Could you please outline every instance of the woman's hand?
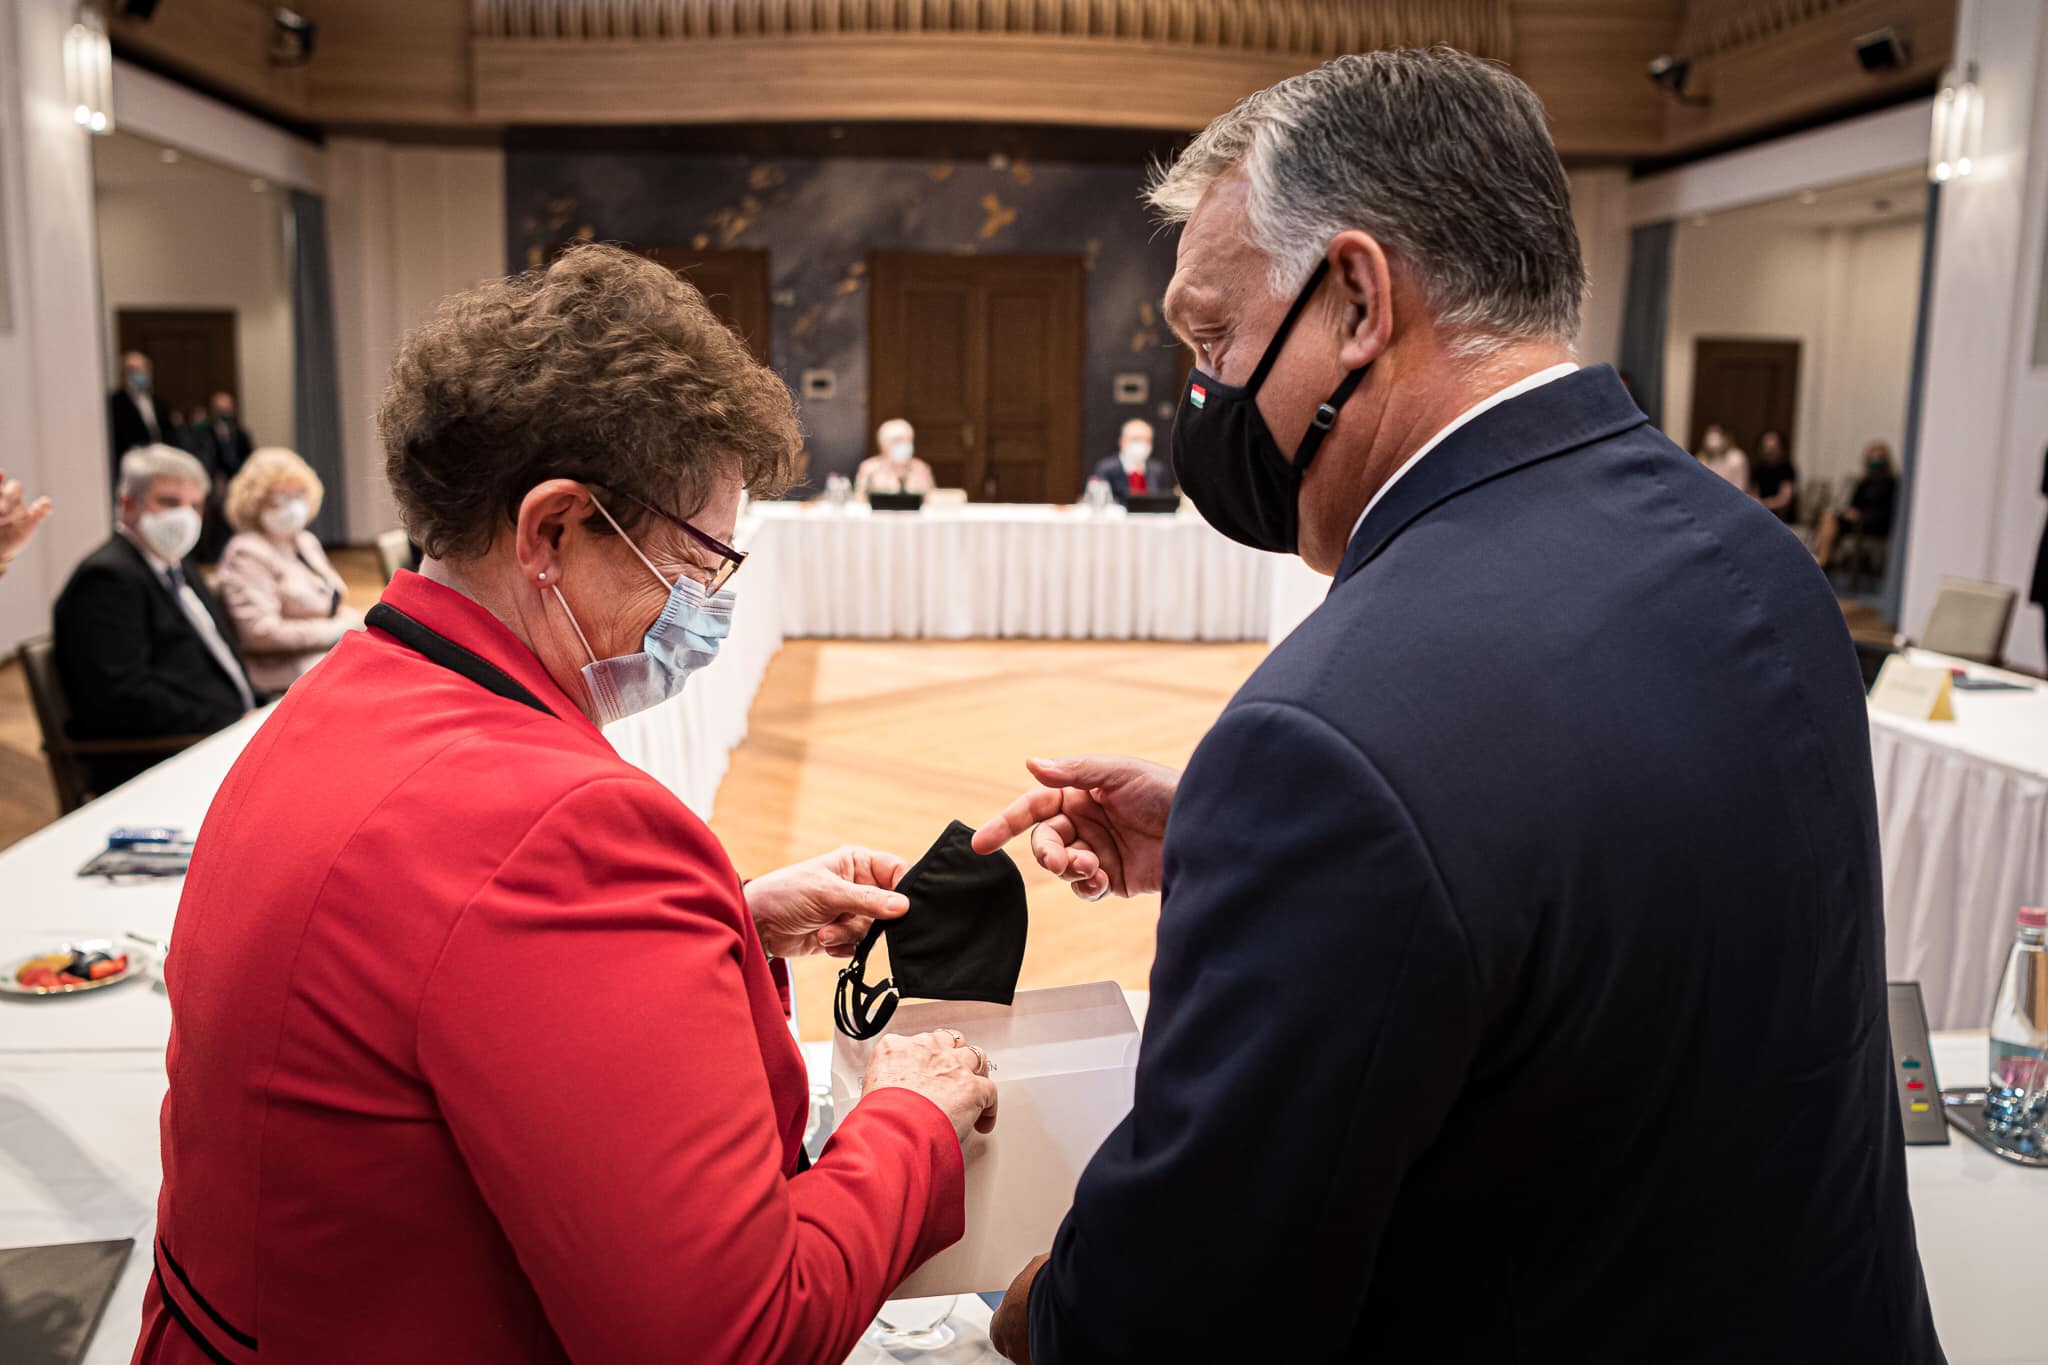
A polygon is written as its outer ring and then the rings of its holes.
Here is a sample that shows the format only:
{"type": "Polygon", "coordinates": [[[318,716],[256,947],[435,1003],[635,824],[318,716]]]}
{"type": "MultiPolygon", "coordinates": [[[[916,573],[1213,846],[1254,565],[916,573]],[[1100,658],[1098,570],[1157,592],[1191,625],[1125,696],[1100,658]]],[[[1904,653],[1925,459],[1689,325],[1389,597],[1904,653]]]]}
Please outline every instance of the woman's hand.
{"type": "Polygon", "coordinates": [[[989,854],[1029,827],[1032,853],[1041,866],[1070,884],[1076,895],[1091,902],[1111,892],[1124,897],[1161,889],[1163,838],[1179,773],[1153,762],[1116,756],[1086,756],[1053,760],[1031,759],[1026,768],[1044,785],[1020,797],[976,832],[972,845],[977,853],[989,854]]]}
{"type": "Polygon", "coordinates": [[[923,1096],[944,1111],[962,1142],[970,1130],[987,1134],[996,1125],[997,1087],[988,1076],[988,1056],[951,1029],[916,1035],[885,1035],[877,1041],[861,1086],[864,1096],[885,1088],[906,1088],[923,1096]]]}
{"type": "Polygon", "coordinates": [[[50,499],[45,496],[32,502],[27,501],[19,481],[10,479],[0,472],[0,570],[25,547],[36,528],[53,511],[50,499]]]}
{"type": "Polygon", "coordinates": [[[856,846],[847,846],[760,876],[747,883],[744,891],[764,948],[771,956],[788,957],[819,953],[842,958],[851,956],[875,919],[897,918],[906,912],[910,902],[894,890],[909,865],[896,855],[856,846]]]}

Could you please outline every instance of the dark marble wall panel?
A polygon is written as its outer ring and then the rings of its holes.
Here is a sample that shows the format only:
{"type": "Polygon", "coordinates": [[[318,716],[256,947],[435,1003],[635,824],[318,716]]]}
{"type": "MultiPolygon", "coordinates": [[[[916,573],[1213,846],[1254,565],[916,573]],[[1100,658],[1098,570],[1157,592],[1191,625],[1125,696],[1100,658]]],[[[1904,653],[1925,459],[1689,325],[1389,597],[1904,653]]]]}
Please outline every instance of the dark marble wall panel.
{"type": "Polygon", "coordinates": [[[872,251],[1083,254],[1088,262],[1087,349],[1082,424],[1084,468],[1114,450],[1118,425],[1133,415],[1153,418],[1162,451],[1177,391],[1178,355],[1157,308],[1173,268],[1174,234],[1160,232],[1140,202],[1143,168],[1013,161],[916,161],[872,158],[731,158],[638,151],[515,150],[507,155],[508,263],[515,271],[544,261],[556,245],[580,238],[636,245],[754,248],[769,251],[774,295],[771,359],[794,390],[806,369],[836,372],[836,397],[801,401],[814,485],[830,470],[850,473],[870,448],[873,425],[888,415],[867,413],[867,254],[872,251]],[[1142,407],[1117,404],[1114,375],[1136,371],[1147,375],[1150,397],[1142,407]]]}

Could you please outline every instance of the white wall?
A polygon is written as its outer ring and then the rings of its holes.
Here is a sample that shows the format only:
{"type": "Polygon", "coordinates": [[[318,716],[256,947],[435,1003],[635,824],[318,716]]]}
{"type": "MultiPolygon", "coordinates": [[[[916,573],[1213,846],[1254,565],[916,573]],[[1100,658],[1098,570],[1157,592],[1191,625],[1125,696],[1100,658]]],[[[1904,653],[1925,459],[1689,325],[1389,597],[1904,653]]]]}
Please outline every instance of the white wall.
{"type": "Polygon", "coordinates": [[[73,564],[106,536],[111,522],[101,370],[89,136],[74,123],[62,83],[62,38],[75,10],[69,0],[9,0],[0,6],[0,269],[9,279],[7,316],[0,319],[0,466],[23,480],[31,493],[50,495],[57,511],[0,583],[0,653],[47,628],[49,606],[73,564]]]}
{"type": "Polygon", "coordinates": [[[498,149],[399,146],[368,139],[338,138],[329,144],[328,220],[336,299],[348,536],[362,542],[399,523],[383,473],[383,457],[373,418],[400,337],[448,294],[505,273],[504,158],[498,149]]]}
{"type": "Polygon", "coordinates": [[[1815,438],[1807,443],[1804,465],[1819,475],[1838,481],[1860,473],[1860,453],[1873,439],[1887,442],[1896,461],[1903,447],[1925,230],[1924,220],[1915,219],[1828,233],[1829,294],[1816,375],[1819,401],[1815,438]]]}
{"type": "MultiPolygon", "coordinates": [[[[194,167],[191,176],[136,185],[101,185],[97,195],[101,275],[107,352],[101,370],[110,387],[118,371],[116,312],[132,308],[220,309],[235,312],[239,372],[237,393],[242,421],[259,444],[295,445],[292,311],[284,200],[277,192],[251,192],[240,177],[194,167]]],[[[205,394],[164,394],[165,399],[182,404],[205,399],[205,394]]]]}
{"type": "Polygon", "coordinates": [[[1580,169],[1569,174],[1572,209],[1588,279],[1588,292],[1582,301],[1580,334],[1576,345],[1581,364],[1617,364],[1629,265],[1629,178],[1625,169],[1580,169]]]}
{"type": "Polygon", "coordinates": [[[1736,213],[1679,225],[1673,251],[1671,311],[1666,350],[1665,431],[1683,445],[1691,435],[1694,344],[1702,337],[1736,337],[1798,341],[1802,347],[1796,421],[1789,435],[1801,477],[1839,481],[1857,472],[1860,453],[1868,440],[1883,439],[1898,453],[1902,446],[1916,312],[1923,223],[1913,219],[1856,227],[1813,228],[1775,222],[1754,213],[1736,213]]]}
{"type": "MultiPolygon", "coordinates": [[[[2035,366],[2031,354],[2048,222],[2048,7],[2035,0],[1963,0],[1957,58],[1977,62],[1985,108],[1975,174],[1945,186],[1940,201],[1921,429],[1921,457],[1912,489],[1901,623],[1910,633],[1924,622],[1943,575],[1959,575],[2027,587],[2044,516],[2041,488],[2043,446],[2048,444],[2048,367],[2035,366]]],[[[2044,666],[2041,613],[2022,602],[2008,656],[2024,667],[2044,666]]]]}

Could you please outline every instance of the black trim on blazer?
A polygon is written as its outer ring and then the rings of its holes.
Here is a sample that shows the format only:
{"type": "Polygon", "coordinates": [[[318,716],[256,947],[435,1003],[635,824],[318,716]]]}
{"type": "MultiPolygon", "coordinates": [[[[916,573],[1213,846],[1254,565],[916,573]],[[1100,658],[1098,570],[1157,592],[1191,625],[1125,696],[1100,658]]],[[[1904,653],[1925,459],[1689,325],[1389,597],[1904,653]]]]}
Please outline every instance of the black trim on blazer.
{"type": "Polygon", "coordinates": [[[487,659],[443,636],[386,603],[379,602],[366,613],[366,625],[384,631],[431,661],[476,683],[496,695],[519,702],[545,714],[555,714],[522,684],[487,659]]]}
{"type": "Polygon", "coordinates": [[[234,1341],[252,1351],[257,1349],[257,1339],[252,1335],[240,1331],[225,1319],[196,1288],[160,1235],[156,1241],[156,1249],[195,1303],[234,1341]]]}

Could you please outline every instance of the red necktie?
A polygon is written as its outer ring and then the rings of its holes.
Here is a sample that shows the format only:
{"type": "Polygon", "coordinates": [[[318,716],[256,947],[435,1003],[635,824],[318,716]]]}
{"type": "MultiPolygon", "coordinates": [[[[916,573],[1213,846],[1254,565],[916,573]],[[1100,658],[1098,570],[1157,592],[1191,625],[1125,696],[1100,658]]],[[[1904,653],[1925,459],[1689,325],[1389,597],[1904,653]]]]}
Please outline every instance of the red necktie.
{"type": "Polygon", "coordinates": [[[1148,483],[1145,472],[1141,469],[1132,471],[1128,473],[1129,490],[1132,495],[1145,495],[1148,491],[1148,483]]]}

